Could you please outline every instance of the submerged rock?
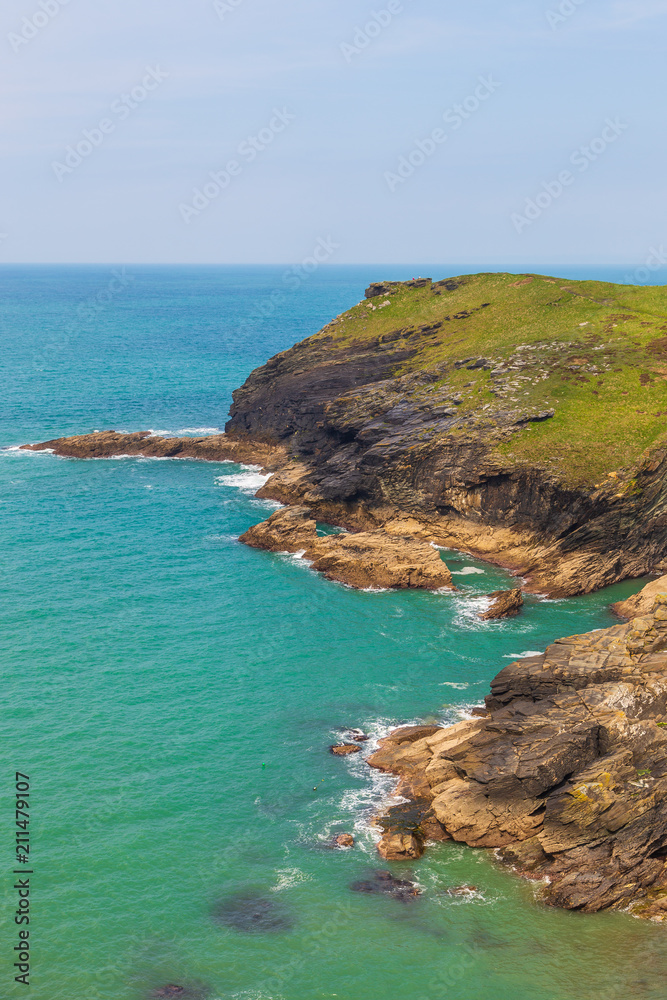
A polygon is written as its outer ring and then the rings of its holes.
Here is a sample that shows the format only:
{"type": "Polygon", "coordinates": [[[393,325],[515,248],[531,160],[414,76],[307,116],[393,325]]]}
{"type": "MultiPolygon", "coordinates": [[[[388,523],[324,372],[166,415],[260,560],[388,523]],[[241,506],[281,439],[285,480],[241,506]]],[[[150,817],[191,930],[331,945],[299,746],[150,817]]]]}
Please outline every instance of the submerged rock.
{"type": "Polygon", "coordinates": [[[389,896],[402,902],[412,902],[421,894],[419,888],[411,881],[394,877],[390,871],[375,871],[369,879],[357,881],[351,884],[351,891],[359,893],[389,896]]]}
{"type": "MultiPolygon", "coordinates": [[[[540,895],[550,904],[585,911],[630,908],[639,915],[665,920],[667,911],[667,595],[656,596],[651,612],[624,625],[558,640],[543,654],[509,664],[492,682],[487,717],[470,719],[411,742],[388,738],[368,763],[401,776],[399,795],[411,798],[414,808],[413,833],[422,828],[418,813],[426,817],[430,809],[448,837],[471,846],[499,849],[501,858],[524,874],[548,880],[540,895]]],[[[378,820],[384,829],[388,817],[378,820]]]]}
{"type": "Polygon", "coordinates": [[[514,616],[518,614],[523,606],[524,602],[523,594],[520,588],[507,591],[497,591],[487,595],[494,601],[487,611],[479,615],[480,620],[491,620],[514,616]]]}
{"type": "Polygon", "coordinates": [[[148,996],[150,1000],[166,1000],[166,998],[180,998],[180,1000],[205,1000],[211,991],[203,987],[199,986],[185,986],[173,984],[167,984],[152,991],[148,996]]]}
{"type": "Polygon", "coordinates": [[[291,915],[281,902],[273,898],[268,898],[251,891],[240,891],[216,903],[212,912],[213,919],[219,924],[247,933],[283,933],[292,929],[293,923],[291,915]]]}
{"type": "Polygon", "coordinates": [[[445,587],[453,588],[451,574],[437,551],[427,542],[409,537],[401,537],[379,530],[318,536],[316,522],[306,507],[297,507],[275,512],[268,520],[251,528],[240,537],[240,541],[252,547],[278,552],[299,552],[329,579],[344,583],[357,589],[379,588],[384,589],[398,588],[437,589],[445,587]]]}

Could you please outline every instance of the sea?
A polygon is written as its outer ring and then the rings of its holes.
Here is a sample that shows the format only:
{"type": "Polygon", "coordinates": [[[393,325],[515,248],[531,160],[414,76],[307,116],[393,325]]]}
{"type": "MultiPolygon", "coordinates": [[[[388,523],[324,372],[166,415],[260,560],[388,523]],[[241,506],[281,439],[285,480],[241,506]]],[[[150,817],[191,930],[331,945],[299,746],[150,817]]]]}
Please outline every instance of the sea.
{"type": "MultiPolygon", "coordinates": [[[[385,733],[402,723],[458,721],[483,700],[493,676],[515,658],[540,649],[559,637],[613,625],[609,604],[639,590],[644,581],[629,581],[592,595],[559,601],[529,597],[521,617],[506,621],[479,621],[485,594],[512,583],[505,572],[456,551],[442,552],[458,589],[456,593],[358,592],[317,576],[302,558],[247,549],[237,537],[277,508],[253,495],[266,479],[257,468],[221,463],[134,458],[82,461],[16,450],[20,444],[105,429],[191,435],[216,433],[224,427],[233,392],[253,369],[362,299],[369,281],[466,273],[461,265],[324,267],[295,284],[280,267],[0,266],[0,748],[1,870],[0,997],[45,1000],[144,1000],[165,995],[197,1000],[632,1000],[665,998],[665,928],[618,913],[587,915],[545,907],[537,898],[541,884],[520,879],[488,852],[449,843],[431,846],[421,861],[391,866],[396,876],[414,881],[422,892],[411,901],[350,890],[387,866],[375,853],[377,833],[369,821],[391,794],[395,781],[370,769],[364,759],[385,733]],[[16,980],[19,939],[17,872],[29,871],[30,989],[16,980]],[[29,857],[16,862],[15,773],[29,781],[29,857]],[[353,727],[370,735],[362,754],[343,760],[328,752],[353,727]],[[331,837],[348,831],[357,838],[353,850],[331,850],[331,837]]],[[[623,281],[627,269],[553,268],[558,275],[623,281]]]]}

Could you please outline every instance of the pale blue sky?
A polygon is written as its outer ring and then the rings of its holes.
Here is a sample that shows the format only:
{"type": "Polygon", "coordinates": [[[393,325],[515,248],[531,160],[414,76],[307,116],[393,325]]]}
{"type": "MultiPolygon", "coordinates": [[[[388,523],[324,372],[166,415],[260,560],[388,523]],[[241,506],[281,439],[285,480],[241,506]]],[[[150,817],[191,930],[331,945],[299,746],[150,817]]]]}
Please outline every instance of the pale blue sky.
{"type": "Polygon", "coordinates": [[[290,262],[309,256],[319,239],[338,243],[330,262],[458,262],[493,267],[535,267],[550,263],[616,263],[636,268],[667,241],[665,97],[667,0],[469,0],[464,4],[432,0],[391,0],[376,26],[358,35],[389,3],[380,0],[216,0],[178,0],[9,0],[0,11],[3,92],[0,262],[290,262]],[[218,192],[209,175],[232,162],[226,190],[218,192]],[[91,139],[99,143],[80,161],[68,149],[91,139]],[[263,130],[266,149],[240,145],[263,130]],[[467,99],[467,119],[444,113],[467,99]],[[427,157],[416,147],[438,129],[439,143],[426,143],[427,157]],[[564,170],[570,176],[561,193],[555,181],[564,170]],[[524,225],[527,198],[538,202],[524,225]],[[193,194],[208,182],[210,199],[193,194]],[[561,7],[568,15],[548,20],[561,7]]]}

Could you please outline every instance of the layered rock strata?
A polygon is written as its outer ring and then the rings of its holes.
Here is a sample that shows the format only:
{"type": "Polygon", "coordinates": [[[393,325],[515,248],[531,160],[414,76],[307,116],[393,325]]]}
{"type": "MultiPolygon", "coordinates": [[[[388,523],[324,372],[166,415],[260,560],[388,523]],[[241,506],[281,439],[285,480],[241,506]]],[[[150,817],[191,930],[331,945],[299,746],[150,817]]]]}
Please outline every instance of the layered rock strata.
{"type": "Polygon", "coordinates": [[[359,589],[378,588],[408,588],[427,589],[452,588],[451,574],[437,551],[428,543],[413,539],[391,536],[381,531],[318,535],[316,521],[311,518],[308,508],[291,508],[275,512],[267,521],[249,529],[239,540],[250,546],[276,552],[301,553],[314,567],[328,578],[359,589]]]}
{"type": "MultiPolygon", "coordinates": [[[[515,460],[507,449],[535,428],[561,418],[560,387],[589,386],[587,423],[603,405],[599,386],[624,364],[636,366],[632,373],[640,386],[660,386],[663,375],[643,370],[667,341],[662,313],[639,316],[621,310],[612,296],[626,292],[605,287],[596,288],[534,276],[511,282],[511,276],[475,275],[440,282],[376,283],[367,290],[367,302],[333,321],[318,334],[281,353],[253,372],[235,393],[227,432],[234,437],[284,443],[294,461],[265,486],[264,495],[291,504],[309,506],[316,519],[361,530],[380,529],[421,538],[496,562],[525,579],[526,590],[558,597],[588,592],[626,578],[667,571],[667,448],[663,440],[627,466],[609,465],[596,481],[567,474],[566,459],[551,462],[515,460]],[[532,302],[540,301],[542,331],[526,330],[526,340],[508,344],[508,330],[524,322],[532,302]],[[631,355],[632,340],[611,348],[629,321],[637,322],[642,336],[659,338],[631,355]],[[559,325],[568,314],[578,335],[570,343],[559,325]],[[532,391],[537,384],[553,387],[541,393],[532,391]],[[472,344],[484,344],[484,355],[472,344]]],[[[573,426],[563,424],[559,448],[566,457],[573,426]]]]}
{"type": "Polygon", "coordinates": [[[443,729],[391,733],[369,761],[372,766],[400,775],[398,794],[407,799],[377,821],[383,832],[379,852],[386,858],[418,857],[430,836],[498,850],[500,858],[524,875],[547,881],[539,893],[546,903],[587,912],[629,908],[636,914],[662,920],[667,914],[667,593],[655,595],[650,613],[629,623],[557,641],[544,654],[511,663],[493,680],[485,714],[443,729]]]}
{"type": "Polygon", "coordinates": [[[520,611],[524,603],[523,595],[521,589],[515,589],[507,591],[497,591],[487,596],[492,599],[492,603],[488,610],[479,615],[481,620],[490,620],[516,616],[520,611]]]}

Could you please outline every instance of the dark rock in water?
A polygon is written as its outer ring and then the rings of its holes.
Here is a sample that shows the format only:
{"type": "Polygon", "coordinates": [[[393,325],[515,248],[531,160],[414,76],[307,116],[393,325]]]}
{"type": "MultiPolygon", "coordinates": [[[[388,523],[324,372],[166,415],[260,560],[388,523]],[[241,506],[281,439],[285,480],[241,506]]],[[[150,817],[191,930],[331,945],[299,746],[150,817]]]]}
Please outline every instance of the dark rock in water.
{"type": "Polygon", "coordinates": [[[216,903],[211,914],[216,922],[246,933],[283,933],[292,929],[293,921],[290,914],[281,903],[274,899],[267,898],[251,891],[236,893],[216,903]]]}
{"type": "Polygon", "coordinates": [[[395,878],[389,871],[375,871],[370,879],[353,882],[350,887],[352,891],[365,894],[386,895],[403,902],[412,902],[420,895],[420,891],[412,881],[395,878]]]}
{"type": "Polygon", "coordinates": [[[524,603],[523,594],[520,588],[507,591],[497,591],[487,596],[493,599],[493,603],[487,611],[479,615],[481,620],[490,620],[517,615],[521,609],[524,603]]]}
{"type": "Polygon", "coordinates": [[[337,756],[346,756],[361,752],[361,747],[355,744],[342,744],[329,747],[331,753],[337,756]]]}
{"type": "Polygon", "coordinates": [[[152,991],[149,995],[149,1000],[162,1000],[162,998],[181,998],[181,1000],[204,1000],[209,993],[207,989],[200,987],[185,986],[173,984],[168,984],[152,991]]]}
{"type": "Polygon", "coordinates": [[[366,742],[371,738],[360,729],[354,728],[355,729],[345,730],[346,734],[353,740],[357,742],[366,742]]]}

